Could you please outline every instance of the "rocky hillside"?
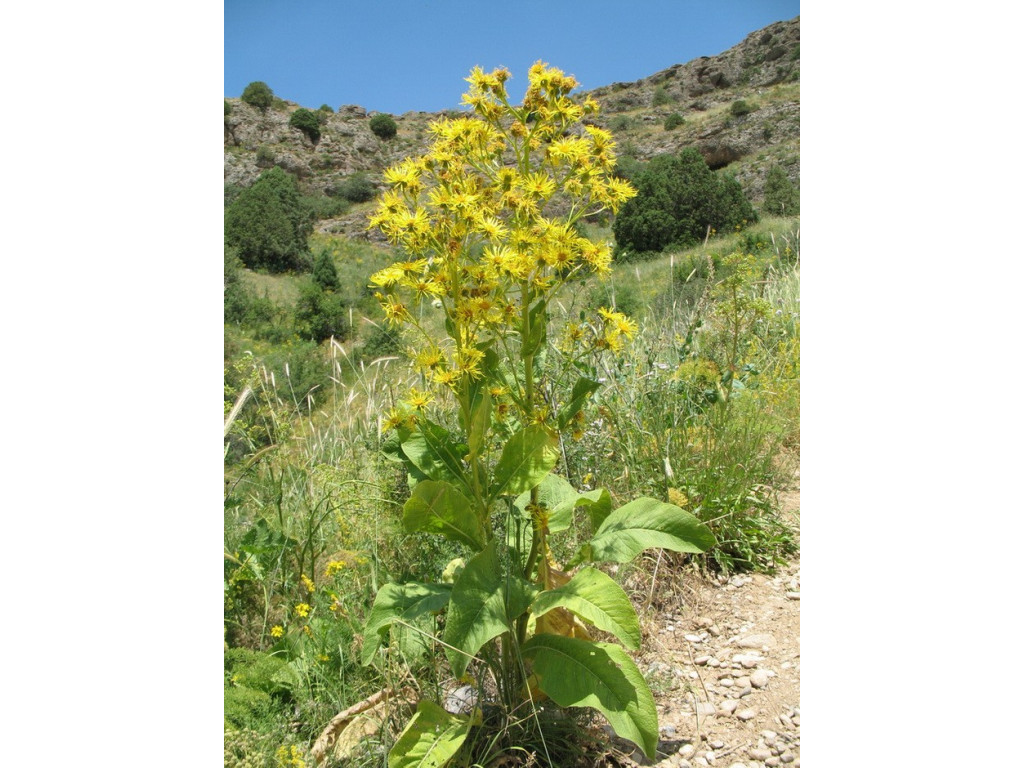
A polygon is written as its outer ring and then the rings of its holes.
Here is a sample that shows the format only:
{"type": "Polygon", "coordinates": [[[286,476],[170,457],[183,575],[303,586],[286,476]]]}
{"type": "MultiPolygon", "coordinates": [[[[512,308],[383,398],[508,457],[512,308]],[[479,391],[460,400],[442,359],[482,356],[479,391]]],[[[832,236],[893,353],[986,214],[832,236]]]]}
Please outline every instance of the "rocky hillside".
{"type": "MultiPolygon", "coordinates": [[[[799,17],[762,28],[720,55],[675,65],[636,82],[607,85],[588,92],[603,106],[596,122],[612,131],[618,140],[620,156],[642,162],[657,154],[695,145],[713,168],[725,168],[737,177],[755,204],[761,200],[764,177],[773,164],[783,165],[792,181],[799,183],[800,32],[799,17]],[[666,119],[672,116],[676,126],[669,128],[666,119]]],[[[342,106],[328,118],[316,143],[287,122],[299,105],[279,100],[264,113],[236,99],[225,99],[232,107],[224,122],[224,183],[247,187],[266,168],[277,165],[294,174],[309,192],[331,194],[350,175],[361,172],[376,183],[384,169],[402,157],[423,152],[429,139],[425,128],[439,114],[415,111],[393,116],[399,128],[396,138],[380,140],[368,127],[373,114],[358,106],[342,106]]],[[[353,220],[336,222],[336,229],[354,234],[363,229],[353,220]]]]}

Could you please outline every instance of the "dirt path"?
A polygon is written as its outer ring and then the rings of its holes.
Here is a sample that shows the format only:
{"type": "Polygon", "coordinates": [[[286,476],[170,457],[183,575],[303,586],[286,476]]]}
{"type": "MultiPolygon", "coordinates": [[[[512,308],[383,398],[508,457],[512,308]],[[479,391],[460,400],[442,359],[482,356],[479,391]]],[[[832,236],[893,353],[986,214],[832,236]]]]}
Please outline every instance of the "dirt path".
{"type": "MultiPolygon", "coordinates": [[[[759,574],[734,576],[724,583],[687,582],[684,598],[667,609],[648,616],[645,622],[645,653],[637,660],[656,697],[661,731],[657,766],[685,768],[716,766],[723,768],[755,768],[800,765],[800,566],[798,557],[771,577],[759,574]]],[[[783,514],[798,526],[799,487],[780,493],[783,514]]],[[[638,750],[621,760],[626,765],[652,765],[638,750]]]]}

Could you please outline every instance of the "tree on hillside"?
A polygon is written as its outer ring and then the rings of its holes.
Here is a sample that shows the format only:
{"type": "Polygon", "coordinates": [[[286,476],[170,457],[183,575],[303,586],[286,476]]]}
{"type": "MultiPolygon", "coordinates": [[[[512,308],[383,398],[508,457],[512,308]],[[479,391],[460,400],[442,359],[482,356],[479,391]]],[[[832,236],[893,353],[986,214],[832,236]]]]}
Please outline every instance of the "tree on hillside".
{"type": "Polygon", "coordinates": [[[264,172],[252,186],[240,192],[225,212],[225,240],[227,245],[237,248],[239,257],[246,266],[255,269],[265,269],[276,272],[308,267],[307,239],[312,230],[312,222],[307,210],[301,203],[294,178],[277,166],[264,172]]]}
{"type": "Polygon", "coordinates": [[[764,202],[762,209],[765,214],[794,216],[799,214],[799,191],[780,166],[771,167],[767,175],[764,188],[764,202]]]}
{"type": "Polygon", "coordinates": [[[390,115],[381,113],[374,116],[370,121],[370,127],[373,133],[382,139],[388,140],[397,135],[397,124],[390,115]]]}
{"type": "Polygon", "coordinates": [[[264,82],[260,81],[254,81],[247,85],[241,96],[241,100],[249,105],[264,111],[273,103],[274,94],[270,87],[264,82]]]}
{"type": "Polygon", "coordinates": [[[325,249],[319,253],[314,263],[312,276],[315,283],[325,290],[330,290],[335,291],[340,287],[340,283],[331,253],[325,249]]]}
{"type": "Polygon", "coordinates": [[[321,123],[316,114],[307,109],[300,107],[290,116],[289,125],[298,129],[304,133],[314,145],[318,142],[321,136],[320,127],[321,123]]]}
{"type": "Polygon", "coordinates": [[[622,251],[637,253],[659,251],[670,245],[685,246],[695,244],[704,238],[709,228],[724,232],[757,221],[757,214],[734,177],[716,175],[708,166],[701,154],[695,148],[687,148],[677,155],[667,154],[654,157],[634,179],[637,195],[623,205],[613,225],[617,246],[622,251]]]}

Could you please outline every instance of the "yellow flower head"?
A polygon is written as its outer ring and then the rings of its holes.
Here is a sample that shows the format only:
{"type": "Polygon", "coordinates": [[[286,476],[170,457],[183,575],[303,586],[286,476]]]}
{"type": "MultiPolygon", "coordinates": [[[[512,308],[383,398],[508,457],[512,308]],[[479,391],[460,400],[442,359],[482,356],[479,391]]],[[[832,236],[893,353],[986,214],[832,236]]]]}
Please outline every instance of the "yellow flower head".
{"type": "Polygon", "coordinates": [[[284,628],[280,625],[276,625],[270,629],[270,635],[275,638],[281,638],[284,634],[284,628]]]}
{"type": "Polygon", "coordinates": [[[311,610],[311,605],[304,603],[300,603],[295,606],[294,610],[295,614],[301,618],[307,618],[311,610]]]}

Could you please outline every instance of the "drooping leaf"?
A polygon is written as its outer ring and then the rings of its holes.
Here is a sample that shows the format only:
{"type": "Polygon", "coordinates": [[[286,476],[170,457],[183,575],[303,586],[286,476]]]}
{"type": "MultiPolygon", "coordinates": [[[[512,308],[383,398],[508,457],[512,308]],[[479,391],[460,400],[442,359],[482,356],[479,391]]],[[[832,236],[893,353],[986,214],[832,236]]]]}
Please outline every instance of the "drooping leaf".
{"type": "Polygon", "coordinates": [[[494,469],[490,495],[492,499],[504,493],[520,494],[536,486],[554,467],[558,459],[558,444],[557,437],[551,434],[542,425],[530,425],[517,432],[508,440],[494,469]]]}
{"type": "Polygon", "coordinates": [[[361,659],[363,665],[369,664],[380,645],[384,635],[395,619],[408,623],[423,615],[440,611],[448,605],[451,593],[451,585],[414,583],[400,584],[389,583],[379,590],[366,622],[361,659]]]}
{"type": "Polygon", "coordinates": [[[534,355],[546,341],[548,321],[546,308],[548,304],[542,299],[536,302],[530,309],[528,314],[530,323],[529,336],[523,339],[521,352],[524,357],[534,355]]]}
{"type": "Polygon", "coordinates": [[[557,607],[563,607],[600,629],[613,634],[620,639],[627,648],[634,650],[639,648],[641,636],[637,615],[627,595],[617,583],[603,572],[595,568],[583,568],[564,586],[542,592],[531,605],[531,612],[538,617],[557,607]]]}
{"type": "MultiPolygon", "coordinates": [[[[573,504],[580,496],[575,490],[564,478],[554,474],[547,474],[540,483],[538,487],[538,502],[550,510],[548,525],[549,532],[554,533],[566,529],[571,525],[573,504]]],[[[530,491],[518,495],[513,504],[524,519],[529,520],[531,515],[527,512],[527,506],[530,501],[530,491]]]]}
{"type": "Polygon", "coordinates": [[[560,429],[565,429],[576,413],[583,408],[589,395],[600,388],[599,382],[582,376],[573,387],[568,402],[563,405],[559,412],[558,423],[560,429]]]}
{"type": "Polygon", "coordinates": [[[685,553],[701,553],[715,545],[715,539],[710,530],[692,514],[677,506],[646,497],[641,497],[610,513],[581,553],[582,559],[623,563],[631,560],[642,551],[649,548],[662,548],[685,553]]]}
{"type": "Polygon", "coordinates": [[[471,459],[479,455],[485,444],[485,441],[490,424],[492,401],[489,390],[485,387],[480,387],[473,402],[470,413],[470,422],[467,428],[468,441],[470,452],[467,458],[471,459]]]}
{"type": "Polygon", "coordinates": [[[585,493],[580,494],[579,499],[575,502],[575,506],[584,508],[590,517],[593,530],[598,530],[611,511],[611,497],[607,490],[599,488],[585,493]]]}
{"type": "Polygon", "coordinates": [[[520,578],[510,574],[504,574],[497,552],[496,543],[492,541],[468,562],[453,586],[443,641],[458,650],[446,649],[455,677],[463,676],[469,662],[486,642],[513,628],[515,619],[527,610],[536,589],[520,578]]]}
{"type": "Polygon", "coordinates": [[[464,543],[476,550],[480,550],[484,547],[485,535],[482,522],[471,501],[449,483],[430,480],[418,482],[404,506],[403,523],[406,531],[411,533],[421,531],[441,534],[452,540],[464,543]]]}
{"type": "Polygon", "coordinates": [[[533,661],[533,671],[539,688],[560,706],[585,706],[595,708],[603,714],[618,735],[637,744],[650,759],[654,759],[658,736],[657,713],[654,700],[646,683],[636,666],[622,648],[614,644],[588,641],[551,634],[538,634],[523,645],[522,654],[533,661]]]}
{"type": "Polygon", "coordinates": [[[421,700],[414,715],[388,754],[388,768],[440,768],[446,765],[459,751],[473,724],[469,717],[451,714],[435,703],[427,700],[421,700]]]}

